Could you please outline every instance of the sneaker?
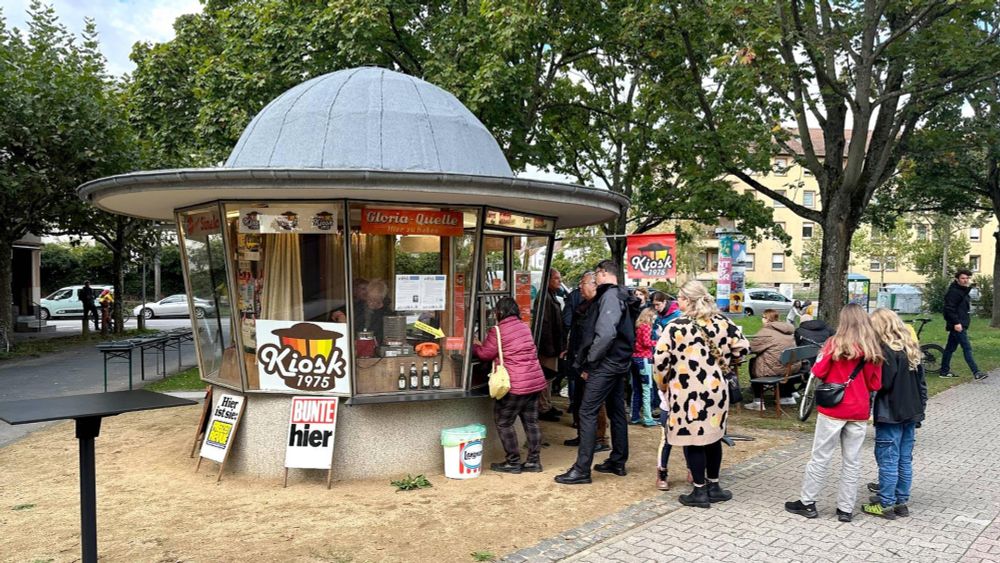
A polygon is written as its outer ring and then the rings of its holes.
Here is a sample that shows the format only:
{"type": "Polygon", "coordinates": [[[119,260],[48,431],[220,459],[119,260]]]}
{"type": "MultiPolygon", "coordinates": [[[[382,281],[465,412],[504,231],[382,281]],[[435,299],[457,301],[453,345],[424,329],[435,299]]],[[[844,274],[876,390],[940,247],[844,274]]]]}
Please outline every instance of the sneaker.
{"type": "Polygon", "coordinates": [[[563,442],[564,446],[576,447],[580,445],[580,439],[579,437],[571,439],[568,439],[563,442]]]}
{"type": "Polygon", "coordinates": [[[611,449],[610,445],[606,444],[597,444],[594,449],[595,453],[607,451],[610,451],[611,449]]]}
{"type": "Polygon", "coordinates": [[[657,422],[652,420],[648,421],[644,421],[641,426],[648,428],[658,427],[661,425],[657,422]]]}
{"type": "Polygon", "coordinates": [[[975,380],[982,380],[988,377],[988,373],[984,372],[979,371],[981,372],[976,372],[973,376],[975,380]]]}
{"type": "Polygon", "coordinates": [[[942,372],[939,376],[939,377],[944,378],[958,378],[959,376],[949,371],[945,372],[943,370],[942,372]]]}
{"type": "Polygon", "coordinates": [[[852,521],[853,515],[851,512],[846,512],[842,511],[838,508],[836,511],[838,519],[838,521],[848,523],[852,521]]]}
{"type": "Polygon", "coordinates": [[[637,425],[641,424],[641,420],[637,419],[633,420],[630,420],[629,423],[631,425],[637,425]]]}
{"type": "Polygon", "coordinates": [[[520,463],[515,463],[505,462],[501,463],[497,462],[495,463],[491,463],[490,467],[493,471],[505,473],[520,474],[522,470],[522,467],[520,463]]]}
{"type": "Polygon", "coordinates": [[[564,387],[559,391],[559,396],[563,397],[564,398],[569,398],[569,389],[568,387],[564,387]]]}
{"type": "Polygon", "coordinates": [[[798,392],[793,392],[791,396],[796,402],[801,398],[801,394],[798,392]]]}
{"type": "Polygon", "coordinates": [[[865,504],[862,506],[863,512],[875,516],[884,518],[888,520],[894,520],[897,516],[891,508],[882,506],[881,503],[876,502],[876,503],[865,504]]]}
{"type": "Polygon", "coordinates": [[[904,517],[909,517],[910,513],[906,504],[897,504],[893,509],[893,511],[897,517],[903,518],[904,517]]]}
{"type": "Polygon", "coordinates": [[[794,398],[790,397],[784,397],[780,399],[780,405],[783,406],[794,406],[796,405],[796,401],[794,398]]]}
{"type": "Polygon", "coordinates": [[[757,400],[750,403],[743,404],[743,408],[747,410],[758,411],[762,411],[766,410],[766,409],[763,403],[757,400]]]}
{"type": "Polygon", "coordinates": [[[807,504],[803,503],[800,499],[795,501],[790,501],[785,503],[785,510],[790,513],[797,514],[809,519],[816,518],[818,514],[815,503],[807,504]]]}
{"type": "Polygon", "coordinates": [[[872,493],[878,493],[880,490],[879,482],[878,481],[868,482],[867,487],[868,491],[872,493]]]}

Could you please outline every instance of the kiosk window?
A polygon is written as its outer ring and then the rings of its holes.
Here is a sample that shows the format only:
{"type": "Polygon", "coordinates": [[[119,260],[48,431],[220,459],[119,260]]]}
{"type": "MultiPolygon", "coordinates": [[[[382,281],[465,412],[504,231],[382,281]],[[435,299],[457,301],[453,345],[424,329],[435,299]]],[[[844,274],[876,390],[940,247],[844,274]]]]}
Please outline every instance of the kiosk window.
{"type": "Polygon", "coordinates": [[[352,307],[349,322],[354,348],[356,394],[395,393],[413,393],[462,388],[466,353],[466,311],[470,310],[478,209],[409,206],[405,205],[351,203],[350,227],[352,307]]]}
{"type": "Polygon", "coordinates": [[[236,281],[237,342],[222,361],[226,375],[239,373],[241,359],[247,379],[246,389],[285,393],[314,393],[347,395],[351,393],[350,339],[347,324],[346,252],[345,248],[343,205],[337,202],[292,202],[244,203],[226,204],[226,227],[231,245],[231,262],[236,281]]]}

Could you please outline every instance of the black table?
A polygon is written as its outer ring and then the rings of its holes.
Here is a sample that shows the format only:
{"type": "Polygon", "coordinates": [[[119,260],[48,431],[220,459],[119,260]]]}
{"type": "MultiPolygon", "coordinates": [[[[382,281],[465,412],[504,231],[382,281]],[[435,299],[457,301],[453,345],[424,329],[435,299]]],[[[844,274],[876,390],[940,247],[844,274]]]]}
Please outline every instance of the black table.
{"type": "Polygon", "coordinates": [[[0,419],[13,425],[68,419],[76,420],[76,436],[79,442],[82,559],[84,563],[97,562],[97,556],[95,461],[94,439],[99,435],[102,417],[128,412],[197,404],[193,401],[143,390],[125,391],[0,402],[0,419]]]}

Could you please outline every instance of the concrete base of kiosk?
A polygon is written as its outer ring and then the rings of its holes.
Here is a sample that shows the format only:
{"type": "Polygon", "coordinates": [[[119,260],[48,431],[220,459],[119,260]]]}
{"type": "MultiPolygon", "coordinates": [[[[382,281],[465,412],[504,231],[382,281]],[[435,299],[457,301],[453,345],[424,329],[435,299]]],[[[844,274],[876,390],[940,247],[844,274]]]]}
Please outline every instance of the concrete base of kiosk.
{"type": "MultiPolygon", "coordinates": [[[[484,442],[484,468],[492,461],[502,461],[504,457],[493,420],[493,399],[484,398],[339,406],[333,465],[333,479],[396,478],[408,474],[443,474],[440,438],[442,429],[477,423],[487,425],[487,436],[484,442]]],[[[268,478],[281,478],[284,474],[284,461],[289,419],[290,396],[250,394],[240,424],[233,450],[227,463],[226,472],[268,478]]],[[[289,483],[302,480],[325,482],[326,470],[291,470],[289,483]]],[[[235,392],[217,386],[213,396],[235,392]]]]}

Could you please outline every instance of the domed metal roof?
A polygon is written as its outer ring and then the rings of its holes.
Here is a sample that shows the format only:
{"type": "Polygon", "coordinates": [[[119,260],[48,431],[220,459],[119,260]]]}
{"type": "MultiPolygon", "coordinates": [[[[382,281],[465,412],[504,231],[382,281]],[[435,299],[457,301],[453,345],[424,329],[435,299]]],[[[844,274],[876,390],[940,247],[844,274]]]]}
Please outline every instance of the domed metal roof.
{"type": "Polygon", "coordinates": [[[268,104],[249,124],[225,164],[226,168],[304,168],[431,172],[506,177],[513,174],[498,144],[483,124],[451,94],[423,80],[381,68],[365,67],[339,71],[314,78],[290,89],[268,104]]]}

